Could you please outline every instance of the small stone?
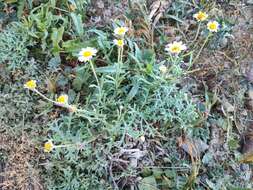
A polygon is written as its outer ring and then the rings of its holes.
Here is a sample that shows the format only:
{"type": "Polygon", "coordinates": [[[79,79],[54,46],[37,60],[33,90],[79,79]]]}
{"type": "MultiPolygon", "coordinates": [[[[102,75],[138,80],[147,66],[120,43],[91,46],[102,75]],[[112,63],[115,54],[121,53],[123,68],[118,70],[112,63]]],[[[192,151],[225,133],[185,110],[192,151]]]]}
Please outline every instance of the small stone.
{"type": "Polygon", "coordinates": [[[141,136],[140,139],[141,142],[145,142],[145,136],[141,136]]]}

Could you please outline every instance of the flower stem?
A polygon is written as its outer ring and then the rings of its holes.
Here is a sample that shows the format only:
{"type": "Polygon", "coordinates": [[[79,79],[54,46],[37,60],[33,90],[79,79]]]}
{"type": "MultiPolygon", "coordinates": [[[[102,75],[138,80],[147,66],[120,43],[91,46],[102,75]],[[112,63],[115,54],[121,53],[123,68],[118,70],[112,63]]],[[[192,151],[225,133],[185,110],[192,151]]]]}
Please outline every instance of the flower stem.
{"type": "Polygon", "coordinates": [[[123,52],[124,46],[123,46],[121,47],[120,48],[120,63],[124,62],[123,61],[123,52]]]}
{"type": "Polygon", "coordinates": [[[201,47],[199,51],[196,56],[192,62],[193,65],[195,62],[199,57],[203,49],[208,41],[212,34],[210,33],[209,33],[201,47]]]}
{"type": "Polygon", "coordinates": [[[33,89],[35,90],[31,90],[34,91],[36,93],[44,99],[52,103],[57,104],[59,104],[57,102],[48,98],[36,89],[33,89]]]}
{"type": "Polygon", "coordinates": [[[97,84],[100,90],[100,84],[96,73],[95,70],[94,66],[91,60],[89,62],[91,66],[91,68],[93,72],[95,79],[96,77],[97,84]]]}
{"type": "Polygon", "coordinates": [[[119,80],[120,73],[121,67],[121,65],[123,61],[123,51],[124,47],[123,46],[121,47],[118,46],[118,61],[116,67],[117,65],[116,76],[116,80],[115,78],[116,82],[116,89],[118,89],[120,83],[119,80]]]}
{"type": "MultiPolygon", "coordinates": [[[[66,104],[62,104],[47,97],[40,92],[36,89],[33,89],[35,90],[31,90],[33,91],[43,98],[44,99],[56,105],[64,108],[71,109],[72,107],[72,105],[66,104]]],[[[79,109],[76,110],[79,111],[79,109]]]]}
{"type": "Polygon", "coordinates": [[[121,55],[121,51],[120,53],[121,50],[119,46],[118,49],[118,61],[117,62],[119,63],[121,59],[120,57],[121,55]]]}
{"type": "Polygon", "coordinates": [[[197,31],[195,37],[193,41],[194,43],[197,39],[200,31],[200,27],[201,23],[199,23],[198,26],[197,31]]]}
{"type": "Polygon", "coordinates": [[[56,105],[64,108],[71,109],[72,107],[72,106],[68,104],[64,104],[58,103],[58,102],[51,99],[47,97],[40,92],[36,89],[33,89],[35,90],[31,90],[33,91],[43,98],[44,99],[56,105]]]}
{"type": "MultiPolygon", "coordinates": [[[[66,104],[61,104],[47,97],[40,92],[36,89],[33,89],[35,90],[31,90],[36,93],[44,99],[58,106],[68,109],[72,109],[72,105],[66,104]]],[[[84,116],[88,116],[85,118],[89,118],[90,115],[94,115],[95,114],[84,109],[76,109],[76,111],[74,112],[78,113],[82,113],[86,115],[84,116]]]]}

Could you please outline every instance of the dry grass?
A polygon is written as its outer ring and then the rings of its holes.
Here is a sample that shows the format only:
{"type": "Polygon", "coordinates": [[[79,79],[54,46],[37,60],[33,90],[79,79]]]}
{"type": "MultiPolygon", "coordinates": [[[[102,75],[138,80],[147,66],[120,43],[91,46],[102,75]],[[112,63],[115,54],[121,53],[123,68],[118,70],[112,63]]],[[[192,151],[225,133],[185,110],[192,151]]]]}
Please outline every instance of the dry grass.
{"type": "Polygon", "coordinates": [[[14,137],[5,131],[0,133],[0,153],[6,155],[6,159],[0,163],[0,190],[41,190],[43,189],[39,175],[39,171],[31,162],[37,160],[38,152],[35,148],[34,145],[25,133],[18,137],[14,137]]]}

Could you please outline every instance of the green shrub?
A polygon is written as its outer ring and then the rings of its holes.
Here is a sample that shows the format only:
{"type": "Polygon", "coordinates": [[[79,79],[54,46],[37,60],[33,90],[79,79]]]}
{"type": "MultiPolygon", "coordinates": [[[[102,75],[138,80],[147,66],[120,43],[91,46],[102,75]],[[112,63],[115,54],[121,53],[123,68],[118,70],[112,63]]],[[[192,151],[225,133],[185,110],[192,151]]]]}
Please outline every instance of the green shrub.
{"type": "Polygon", "coordinates": [[[18,69],[24,67],[26,60],[28,56],[28,50],[27,48],[30,44],[28,35],[24,31],[19,23],[12,23],[4,30],[0,33],[0,64],[6,64],[9,69],[12,70],[18,69]]]}
{"type": "MultiPolygon", "coordinates": [[[[74,82],[74,86],[79,86],[78,91],[81,95],[79,101],[80,105],[78,106],[81,111],[73,114],[63,116],[50,125],[50,137],[56,145],[63,146],[62,148],[56,148],[54,154],[52,154],[51,159],[46,165],[46,183],[49,189],[111,189],[117,183],[124,188],[124,182],[133,177],[141,174],[141,168],[127,167],[121,169],[111,165],[113,156],[119,154],[122,150],[128,146],[127,138],[136,143],[140,141],[140,137],[144,135],[147,138],[153,138],[158,134],[166,136],[168,130],[173,129],[179,132],[184,131],[189,134],[193,129],[194,123],[198,118],[198,115],[195,104],[187,95],[187,91],[176,86],[180,83],[181,76],[174,75],[172,71],[164,75],[159,69],[159,64],[156,63],[154,52],[140,49],[135,43],[135,48],[128,50],[129,57],[123,64],[121,63],[110,61],[107,66],[97,68],[96,71],[98,73],[100,86],[94,84],[96,80],[91,74],[90,65],[86,63],[85,65],[77,68],[77,73],[83,81],[81,87],[74,82]],[[174,79],[167,78],[168,75],[174,79]],[[113,174],[109,173],[113,170],[113,174]]],[[[168,64],[172,66],[177,63],[168,60],[168,64]]],[[[78,97],[69,94],[70,99],[75,99],[78,97]]]]}

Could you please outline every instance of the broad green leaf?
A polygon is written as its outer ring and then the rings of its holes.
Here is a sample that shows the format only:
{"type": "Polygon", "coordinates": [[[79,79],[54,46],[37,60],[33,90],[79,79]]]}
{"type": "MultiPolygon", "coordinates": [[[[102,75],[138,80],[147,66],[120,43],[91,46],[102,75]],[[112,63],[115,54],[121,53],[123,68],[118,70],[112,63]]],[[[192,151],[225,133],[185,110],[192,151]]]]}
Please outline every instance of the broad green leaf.
{"type": "Polygon", "coordinates": [[[82,36],[84,33],[84,31],[82,23],[82,16],[80,14],[76,15],[76,14],[72,12],[71,14],[70,14],[74,24],[76,32],[77,32],[78,36],[82,36]]]}
{"type": "Polygon", "coordinates": [[[113,66],[108,66],[96,68],[96,72],[101,73],[116,73],[117,71],[117,65],[111,65],[113,66]]]}
{"type": "Polygon", "coordinates": [[[178,17],[173,15],[168,15],[167,17],[171,18],[181,23],[184,23],[184,21],[178,17]]]}
{"type": "Polygon", "coordinates": [[[87,72],[87,68],[86,70],[84,66],[84,69],[81,69],[77,70],[76,77],[73,82],[72,84],[75,90],[79,90],[77,91],[81,90],[81,89],[83,85],[88,79],[90,76],[91,75],[87,72]]]}
{"type": "Polygon", "coordinates": [[[146,65],[146,73],[149,74],[153,71],[153,65],[149,63],[149,64],[146,65]]]}
{"type": "Polygon", "coordinates": [[[142,60],[146,63],[154,63],[155,59],[155,54],[153,50],[151,49],[147,49],[143,50],[142,56],[142,60]]]}
{"type": "Polygon", "coordinates": [[[129,101],[134,98],[137,93],[138,93],[139,87],[139,81],[136,80],[133,85],[133,86],[130,91],[127,97],[128,102],[129,101]]]}
{"type": "Polygon", "coordinates": [[[92,29],[87,32],[92,32],[97,34],[97,35],[103,39],[107,39],[107,37],[106,33],[100,30],[94,29],[92,29]]]}
{"type": "Polygon", "coordinates": [[[135,49],[135,57],[140,61],[141,61],[142,55],[142,53],[140,49],[136,43],[134,43],[135,49]]]}
{"type": "Polygon", "coordinates": [[[128,54],[130,57],[131,58],[134,60],[140,69],[142,68],[141,62],[139,60],[133,53],[128,53],[128,54]]]}
{"type": "Polygon", "coordinates": [[[52,7],[56,7],[56,0],[50,0],[50,4],[52,7]]]}
{"type": "Polygon", "coordinates": [[[64,31],[64,27],[59,27],[61,28],[56,29],[58,28],[53,28],[52,30],[51,39],[53,43],[53,51],[54,53],[58,53],[59,52],[61,48],[60,48],[59,44],[62,39],[64,31]]]}
{"type": "Polygon", "coordinates": [[[75,39],[73,40],[69,40],[62,43],[62,45],[63,49],[67,52],[78,52],[83,46],[82,42],[81,44],[79,40],[75,39]]]}
{"type": "Polygon", "coordinates": [[[17,17],[20,19],[23,13],[23,12],[25,5],[25,0],[19,0],[18,6],[17,17]]]}
{"type": "Polygon", "coordinates": [[[143,169],[141,175],[145,177],[147,177],[151,175],[152,174],[152,170],[150,168],[146,167],[144,168],[143,169]]]}
{"type": "Polygon", "coordinates": [[[158,190],[156,181],[154,177],[155,176],[148,176],[150,177],[146,177],[142,179],[138,185],[139,190],[158,190]]]}
{"type": "Polygon", "coordinates": [[[162,177],[163,172],[164,173],[162,169],[160,168],[155,168],[151,170],[153,171],[153,176],[157,179],[161,179],[162,177]]]}
{"type": "Polygon", "coordinates": [[[55,69],[58,68],[60,63],[61,63],[61,59],[60,56],[56,56],[52,58],[51,58],[48,63],[48,67],[51,69],[55,69]]]}

